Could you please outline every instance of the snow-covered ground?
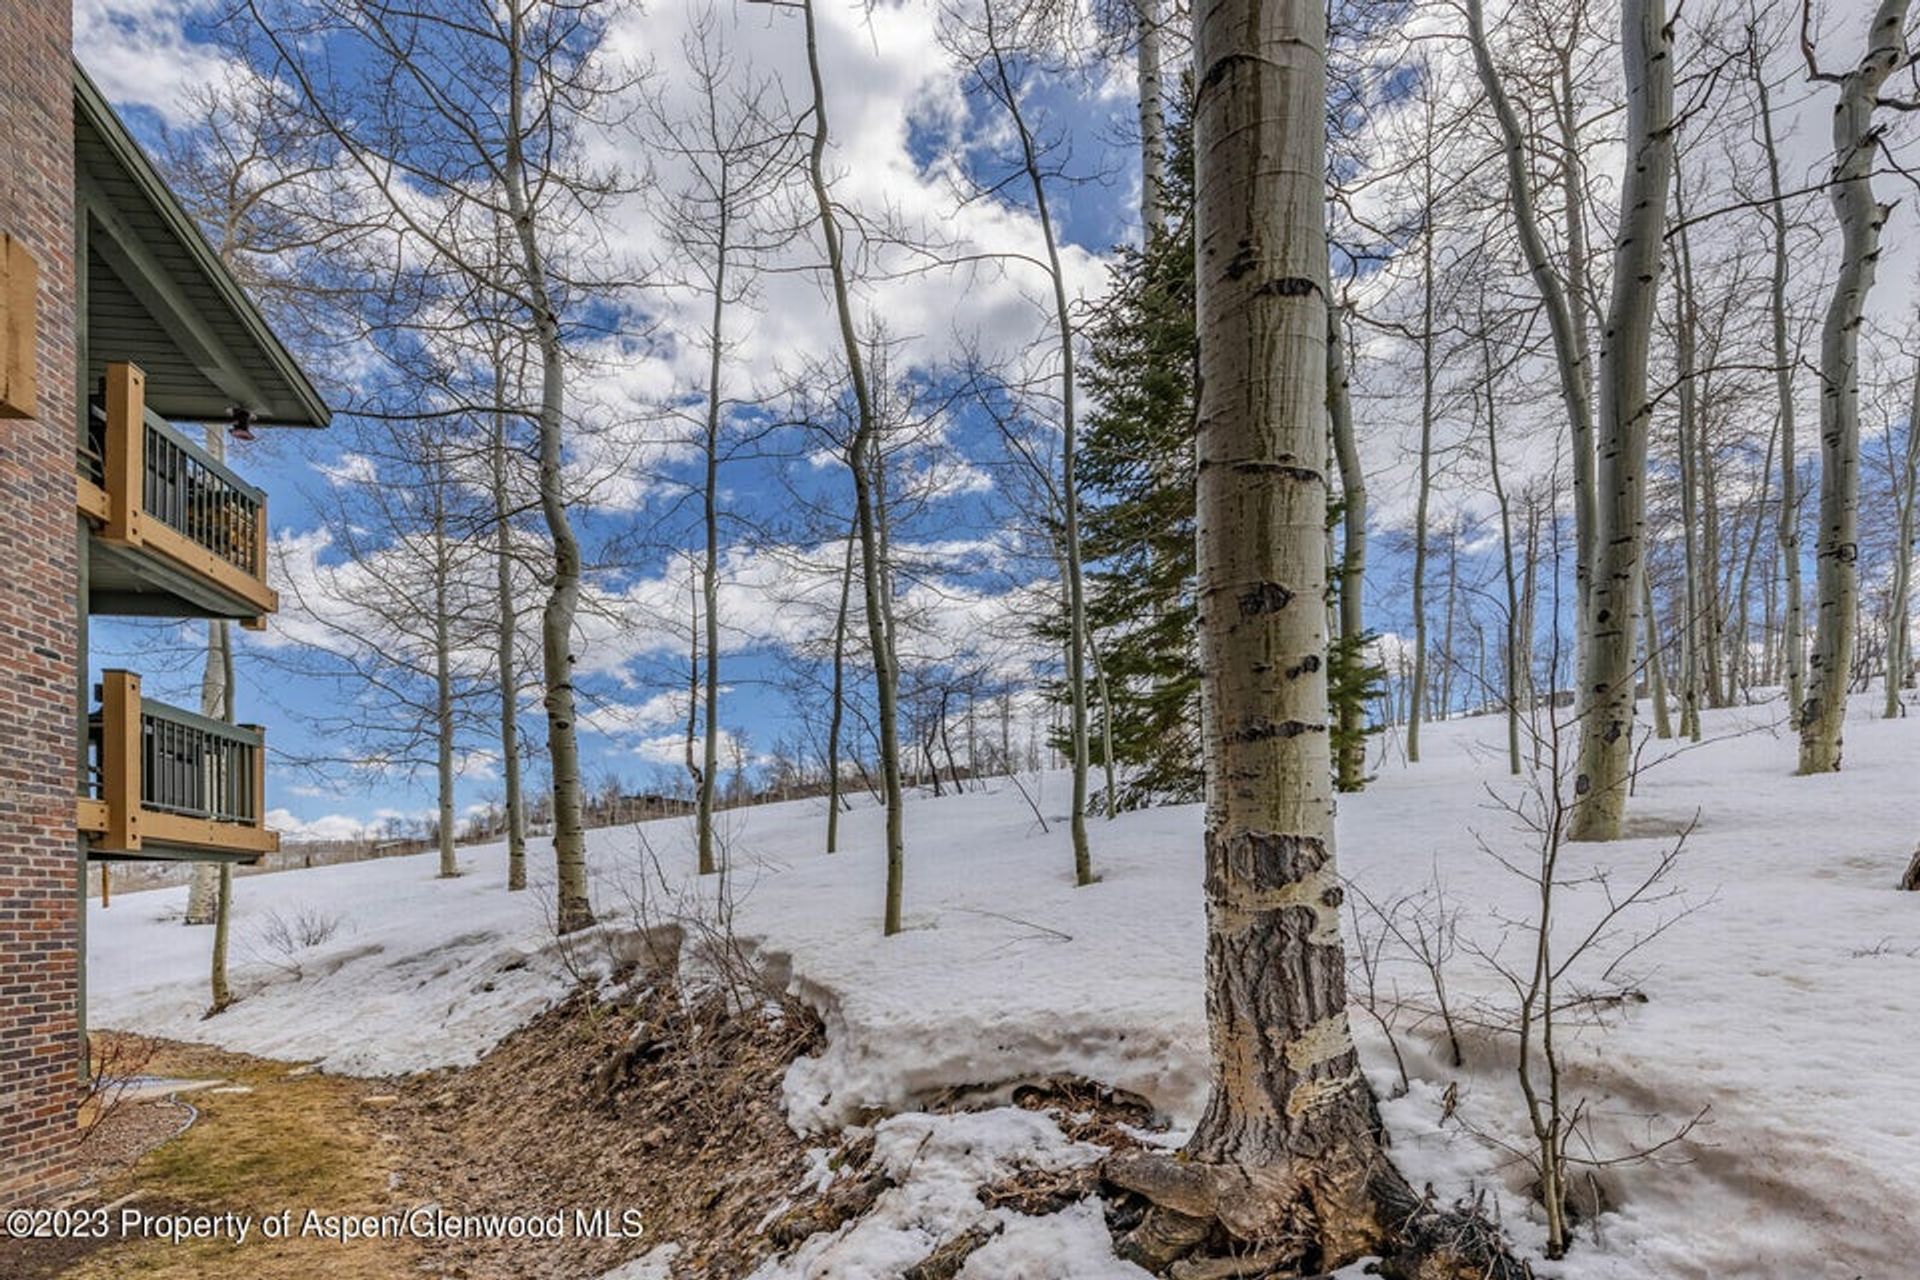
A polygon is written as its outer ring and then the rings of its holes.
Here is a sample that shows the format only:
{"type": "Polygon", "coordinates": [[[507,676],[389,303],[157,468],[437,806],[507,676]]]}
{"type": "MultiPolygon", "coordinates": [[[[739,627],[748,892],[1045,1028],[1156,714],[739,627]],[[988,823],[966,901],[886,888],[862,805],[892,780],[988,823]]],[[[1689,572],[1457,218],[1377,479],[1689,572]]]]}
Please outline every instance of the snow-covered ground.
{"type": "MultiPolygon", "coordinates": [[[[1920,1196],[1920,1104],[1911,1083],[1920,1037],[1920,897],[1892,889],[1920,833],[1920,720],[1874,720],[1874,698],[1855,703],[1843,774],[1797,779],[1778,704],[1707,713],[1704,745],[1649,743],[1632,811],[1636,839],[1563,851],[1559,935],[1570,946],[1615,896],[1637,884],[1693,825],[1659,901],[1630,910],[1561,986],[1568,998],[1639,992],[1645,1001],[1583,1003],[1565,1015],[1591,1024],[1564,1044],[1569,1096],[1582,1100],[1597,1158],[1653,1147],[1700,1115],[1700,1124],[1649,1159],[1598,1171],[1610,1211],[1588,1226],[1570,1259],[1541,1269],[1577,1280],[1746,1276],[1892,1279],[1915,1274],[1911,1229],[1920,1196]]],[[[726,814],[735,929],[822,1011],[829,1047],[791,1072],[787,1100],[796,1126],[820,1130],[873,1110],[906,1113],[936,1091],[1073,1072],[1146,1096],[1178,1130],[1194,1119],[1205,1092],[1199,808],[1153,810],[1092,827],[1100,884],[1075,890],[1064,830],[1064,778],[1025,778],[1049,831],[1014,786],[915,802],[908,818],[907,932],[883,940],[879,812],[865,805],[843,821],[845,852],[824,855],[818,800],[726,814]]],[[[370,1074],[468,1062],[557,996],[584,966],[635,946],[636,919],[681,902],[692,849],[684,820],[589,833],[596,903],[610,923],[598,941],[561,948],[546,923],[551,878],[536,847],[534,891],[507,895],[501,847],[462,850],[463,878],[437,881],[431,855],[244,879],[236,896],[234,971],[240,1004],[203,1022],[207,932],[180,926],[184,889],[128,895],[89,915],[91,1020],[370,1074]]],[[[1524,866],[1538,850],[1494,796],[1511,797],[1501,720],[1431,726],[1420,766],[1406,767],[1390,749],[1373,786],[1339,806],[1339,858],[1360,903],[1420,895],[1399,913],[1454,911],[1459,939],[1444,975],[1462,1026],[1466,1066],[1449,1064],[1425,973],[1390,941],[1378,986],[1407,1002],[1395,1017],[1413,1088],[1384,1105],[1401,1167],[1448,1199],[1483,1188],[1523,1245],[1541,1240],[1522,1168],[1499,1144],[1525,1145],[1509,1041],[1486,1029],[1514,1005],[1497,965],[1519,966],[1531,944],[1535,889],[1500,860],[1524,866]]],[[[891,1122],[924,1148],[912,1179],[842,1241],[817,1241],[769,1276],[813,1276],[824,1252],[842,1280],[896,1275],[895,1258],[990,1214],[938,1180],[963,1177],[966,1161],[1072,1161],[1086,1154],[1027,1112],[978,1121],[901,1114],[891,1122]]],[[[1139,1273],[1109,1257],[1097,1214],[1088,1209],[1014,1222],[962,1274],[1102,1278],[1139,1273]]],[[[1353,1020],[1371,1076],[1385,1097],[1399,1080],[1378,1024],[1356,1005],[1353,1020]]]]}

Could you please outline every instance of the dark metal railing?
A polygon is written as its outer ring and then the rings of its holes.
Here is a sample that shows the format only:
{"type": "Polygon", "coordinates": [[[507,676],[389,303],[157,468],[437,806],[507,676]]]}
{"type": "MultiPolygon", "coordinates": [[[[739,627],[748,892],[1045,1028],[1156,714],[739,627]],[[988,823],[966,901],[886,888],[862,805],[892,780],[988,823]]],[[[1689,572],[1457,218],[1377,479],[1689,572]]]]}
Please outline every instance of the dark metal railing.
{"type": "MultiPolygon", "coordinates": [[[[255,804],[255,775],[259,753],[264,749],[262,733],[251,728],[232,725],[164,704],[142,700],[140,716],[141,805],[144,809],[221,822],[258,826],[261,816],[255,804]]],[[[100,798],[103,745],[103,716],[97,713],[91,719],[87,794],[100,798]]]]}
{"type": "MultiPolygon", "coordinates": [[[[252,486],[152,410],[145,409],[141,511],[256,578],[264,578],[258,533],[264,510],[264,492],[252,486]]],[[[89,415],[89,447],[80,457],[82,474],[104,486],[107,425],[105,408],[95,403],[89,415]]]]}

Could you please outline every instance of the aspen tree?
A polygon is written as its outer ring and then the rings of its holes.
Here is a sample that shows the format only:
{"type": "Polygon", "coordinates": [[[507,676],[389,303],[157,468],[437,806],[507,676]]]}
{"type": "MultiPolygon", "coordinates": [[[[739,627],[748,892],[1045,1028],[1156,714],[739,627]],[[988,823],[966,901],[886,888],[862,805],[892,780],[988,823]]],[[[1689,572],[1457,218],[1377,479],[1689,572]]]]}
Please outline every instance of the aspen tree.
{"type": "Polygon", "coordinates": [[[1570,839],[1611,840],[1621,835],[1629,787],[1641,601],[1645,568],[1645,484],[1650,408],[1647,386],[1647,361],[1661,265],[1667,198],[1671,182],[1674,79],[1672,36],[1663,0],[1624,0],[1621,13],[1622,57],[1626,89],[1627,162],[1622,187],[1610,299],[1601,351],[1596,469],[1597,490],[1591,576],[1582,611],[1579,748],[1570,839]]]}
{"type": "Polygon", "coordinates": [[[1889,210],[1875,200],[1871,177],[1881,130],[1873,121],[1885,81],[1909,59],[1904,30],[1910,0],[1881,0],[1869,24],[1865,51],[1856,67],[1841,75],[1819,69],[1809,40],[1805,42],[1809,73],[1815,79],[1839,85],[1840,95],[1831,126],[1835,161],[1828,190],[1841,235],[1840,263],[1823,325],[1820,366],[1821,475],[1817,555],[1816,623],[1808,664],[1807,696],[1800,715],[1799,773],[1836,772],[1841,766],[1846,697],[1851,675],[1858,604],[1859,332],[1866,298],[1873,285],[1881,230],[1889,210]]]}
{"type": "MultiPolygon", "coordinates": [[[[1388,1164],[1347,1020],[1340,880],[1334,865],[1327,688],[1326,582],[1328,261],[1325,233],[1325,9],[1313,0],[1224,0],[1195,10],[1196,265],[1200,403],[1197,418],[1198,605],[1201,622],[1206,775],[1207,1012],[1213,1074],[1209,1103],[1180,1157],[1137,1152],[1108,1162],[1107,1177],[1147,1197],[1153,1207],[1122,1248],[1156,1271],[1195,1254],[1175,1274],[1222,1276],[1326,1271],[1427,1239],[1436,1218],[1388,1164]]],[[[1430,1278],[1513,1274],[1499,1258],[1440,1257],[1437,1249],[1417,1273],[1430,1278]]]]}

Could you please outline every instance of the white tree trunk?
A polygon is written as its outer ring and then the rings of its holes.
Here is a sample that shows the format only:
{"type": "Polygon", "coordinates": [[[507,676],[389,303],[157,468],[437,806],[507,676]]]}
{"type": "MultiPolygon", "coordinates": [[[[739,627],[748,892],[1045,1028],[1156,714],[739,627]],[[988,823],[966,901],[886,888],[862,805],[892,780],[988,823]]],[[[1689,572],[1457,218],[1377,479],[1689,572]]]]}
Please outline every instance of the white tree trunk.
{"type": "Polygon", "coordinates": [[[1312,1240],[1318,1269],[1334,1270],[1377,1248],[1386,1236],[1373,1184],[1386,1169],[1347,1020],[1339,879],[1334,863],[1326,672],[1327,264],[1324,225],[1325,10],[1314,0],[1228,0],[1195,9],[1196,273],[1200,360],[1197,485],[1198,601],[1206,714],[1207,1008],[1212,1056],[1212,1096],[1181,1160],[1147,1159],[1121,1178],[1163,1207],[1128,1238],[1131,1252],[1157,1269],[1194,1248],[1217,1223],[1241,1241],[1312,1240]]]}
{"type": "Polygon", "coordinates": [[[1911,586],[1916,516],[1916,480],[1920,478],[1920,371],[1915,372],[1905,444],[1897,480],[1897,524],[1893,555],[1893,579],[1890,594],[1890,614],[1883,712],[1884,718],[1896,718],[1903,713],[1900,694],[1911,676],[1911,586]]]}
{"type": "MultiPolygon", "coordinates": [[[[1420,729],[1426,714],[1429,657],[1426,588],[1435,404],[1436,353],[1435,348],[1435,273],[1432,218],[1434,195],[1433,166],[1430,151],[1423,160],[1424,212],[1428,224],[1423,229],[1421,249],[1422,295],[1420,437],[1418,459],[1412,578],[1412,605],[1415,637],[1411,691],[1405,750],[1410,764],[1420,761],[1420,729]]],[[[1431,98],[1427,101],[1427,138],[1433,138],[1431,98]]]]}
{"type": "MultiPolygon", "coordinates": [[[[1337,314],[1330,309],[1328,344],[1328,410],[1332,444],[1339,471],[1342,496],[1342,538],[1339,595],[1339,635],[1344,642],[1365,635],[1364,590],[1367,559],[1367,490],[1354,425],[1344,337],[1337,314]]],[[[1344,743],[1335,767],[1339,790],[1351,793],[1365,788],[1367,746],[1363,734],[1365,708],[1351,700],[1338,708],[1344,743]]],[[[1365,655],[1356,649],[1352,652],[1355,661],[1365,661],[1365,655]]]]}
{"type": "Polygon", "coordinates": [[[509,4],[509,112],[503,173],[510,219],[520,247],[522,277],[533,308],[532,321],[541,358],[541,398],[536,420],[539,439],[539,495],[554,555],[552,582],[542,621],[543,670],[553,793],[553,843],[556,866],[556,927],[563,935],[593,924],[585,862],[582,785],[578,747],[573,672],[572,634],[579,601],[582,566],[580,547],[568,514],[562,471],[565,412],[563,353],[559,315],[552,301],[547,271],[527,193],[522,141],[528,125],[524,117],[525,12],[521,0],[509,4]]]}
{"type": "MultiPolygon", "coordinates": [[[[1699,397],[1696,388],[1696,310],[1684,230],[1675,238],[1676,304],[1677,453],[1684,563],[1684,581],[1680,655],[1680,733],[1691,741],[1700,742],[1703,671],[1701,630],[1707,595],[1702,578],[1711,571],[1711,557],[1704,560],[1700,550],[1699,397]]],[[[1676,172],[1674,187],[1675,219],[1685,225],[1682,181],[1676,172]]]]}
{"type": "Polygon", "coordinates": [[[435,716],[438,873],[441,878],[453,878],[459,874],[456,858],[455,829],[455,718],[450,607],[451,564],[445,512],[445,478],[436,460],[433,483],[433,511],[430,535],[434,558],[433,575],[435,716]]]}
{"type": "Polygon", "coordinates": [[[847,459],[854,483],[866,617],[874,665],[882,773],[886,807],[885,841],[887,869],[883,921],[883,932],[890,936],[901,930],[904,869],[903,789],[897,719],[897,669],[886,619],[888,608],[871,479],[878,451],[875,409],[854,316],[840,227],[826,179],[825,160],[829,129],[812,0],[801,0],[812,95],[814,131],[809,161],[809,176],[825,247],[840,336],[856,407],[856,428],[847,459]]]}
{"type": "Polygon", "coordinates": [[[1503,581],[1506,598],[1504,625],[1504,688],[1510,773],[1516,777],[1522,773],[1521,733],[1522,663],[1520,573],[1514,538],[1511,501],[1503,478],[1500,458],[1496,389],[1497,370],[1491,337],[1483,320],[1479,337],[1482,359],[1482,380],[1488,451],[1489,474],[1500,519],[1503,581]]]}
{"type": "Polygon", "coordinates": [[[1136,68],[1138,87],[1138,114],[1142,167],[1141,213],[1148,240],[1165,226],[1166,213],[1164,205],[1165,140],[1164,93],[1162,82],[1159,0],[1134,0],[1136,31],[1136,68]]]}
{"type": "Polygon", "coordinates": [[[1621,20],[1623,69],[1626,87],[1628,153],[1615,246],[1612,287],[1601,359],[1597,505],[1592,575],[1582,622],[1586,641],[1580,690],[1580,745],[1569,834],[1575,840],[1610,840],[1621,835],[1629,784],[1645,541],[1645,485],[1650,405],[1647,392],[1648,353],[1658,289],[1672,160],[1673,62],[1671,36],[1663,0],[1623,0],[1621,20]]]}
{"type": "Polygon", "coordinates": [[[1805,696],[1805,654],[1802,584],[1793,367],[1799,352],[1790,344],[1787,305],[1788,271],[1788,222],[1782,195],[1779,155],[1774,131],[1770,94],[1757,40],[1749,42],[1749,71],[1759,98],[1759,119],[1768,172],[1772,250],[1769,304],[1780,441],[1780,501],[1776,534],[1785,582],[1785,603],[1780,642],[1785,656],[1787,704],[1790,724],[1799,725],[1805,696]]]}
{"type": "Polygon", "coordinates": [[[1086,824],[1090,746],[1088,722],[1087,629],[1080,529],[1080,501],[1077,472],[1078,435],[1075,337],[1064,275],[1039,152],[1021,106],[1018,83],[1009,70],[994,33],[993,7],[990,3],[982,9],[1001,97],[1020,142],[1023,168],[1034,203],[1045,251],[1054,309],[1053,319],[1059,345],[1062,448],[1061,494],[1063,575],[1067,618],[1066,667],[1072,788],[1070,826],[1076,885],[1085,886],[1095,882],[1086,824]]]}
{"type": "MultiPolygon", "coordinates": [[[[519,685],[516,652],[518,607],[514,592],[506,414],[498,408],[493,415],[490,460],[494,523],[494,559],[497,606],[495,657],[499,687],[500,738],[503,766],[505,818],[508,849],[508,890],[517,892],[527,887],[525,823],[517,717],[519,685]]],[[[505,376],[496,357],[495,382],[495,405],[505,404],[505,376]]]]}
{"type": "Polygon", "coordinates": [[[1883,84],[1906,59],[1903,30],[1910,0],[1881,0],[1869,27],[1866,51],[1857,67],[1840,78],[1840,97],[1831,127],[1835,161],[1829,192],[1841,233],[1841,258],[1821,336],[1821,468],[1817,566],[1816,626],[1808,666],[1808,690],[1801,720],[1799,771],[1803,774],[1836,771],[1841,767],[1844,716],[1854,650],[1858,593],[1859,376],[1858,335],[1865,302],[1873,283],[1886,207],[1876,203],[1871,180],[1879,134],[1872,121],[1883,84]]]}
{"type": "Polygon", "coordinates": [[[716,247],[709,338],[709,362],[704,443],[703,526],[705,546],[701,570],[701,592],[705,615],[706,665],[702,697],[704,738],[702,766],[699,776],[696,823],[698,872],[704,876],[718,871],[714,834],[715,783],[718,771],[719,623],[718,518],[722,375],[727,274],[732,211],[723,160],[717,215],[716,247]]]}
{"type": "MultiPolygon", "coordinates": [[[[1486,33],[1483,0],[1467,0],[1466,11],[1469,42],[1479,80],[1492,106],[1499,132],[1515,229],[1524,258],[1547,315],[1561,392],[1569,420],[1575,516],[1576,607],[1584,610],[1592,579],[1596,540],[1598,482],[1596,477],[1594,416],[1584,325],[1576,310],[1585,305],[1584,299],[1570,297],[1552,263],[1535,206],[1527,135],[1495,65],[1486,33]]],[[[1569,201],[1569,214],[1574,216],[1578,201],[1569,201]]],[[[1584,273],[1583,263],[1574,270],[1584,273]]]]}
{"type": "Polygon", "coordinates": [[[842,807],[841,788],[841,745],[845,708],[845,659],[855,552],[858,545],[858,523],[857,518],[848,534],[835,617],[831,685],[831,701],[827,750],[828,813],[825,840],[826,853],[837,852],[839,815],[842,807]]]}

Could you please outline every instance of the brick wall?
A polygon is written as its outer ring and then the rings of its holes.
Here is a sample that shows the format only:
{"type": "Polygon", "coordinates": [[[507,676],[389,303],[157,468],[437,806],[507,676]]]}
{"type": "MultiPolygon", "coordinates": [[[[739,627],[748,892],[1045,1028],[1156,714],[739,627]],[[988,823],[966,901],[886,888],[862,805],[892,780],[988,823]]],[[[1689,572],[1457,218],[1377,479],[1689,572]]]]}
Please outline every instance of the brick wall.
{"type": "Polygon", "coordinates": [[[77,608],[74,485],[75,388],[71,45],[71,0],[7,0],[0,28],[0,229],[24,243],[38,262],[38,420],[0,419],[0,708],[0,1208],[46,1196],[67,1182],[78,1092],[80,924],[76,898],[77,856],[74,825],[77,608]]]}

